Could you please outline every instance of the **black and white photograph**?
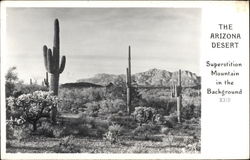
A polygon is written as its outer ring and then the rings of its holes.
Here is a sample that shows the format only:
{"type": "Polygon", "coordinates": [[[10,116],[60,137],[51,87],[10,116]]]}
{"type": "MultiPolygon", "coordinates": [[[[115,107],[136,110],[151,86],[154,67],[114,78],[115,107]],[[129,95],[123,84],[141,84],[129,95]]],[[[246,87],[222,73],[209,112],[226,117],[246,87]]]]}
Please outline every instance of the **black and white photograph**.
{"type": "Polygon", "coordinates": [[[248,152],[247,142],[249,133],[249,95],[249,79],[248,75],[249,67],[247,47],[250,38],[246,36],[249,31],[249,25],[246,20],[249,10],[245,3],[228,2],[175,2],[136,2],[131,4],[124,2],[47,2],[27,2],[23,3],[11,2],[1,3],[1,153],[5,159],[33,158],[38,159],[116,159],[123,159],[210,158],[230,158],[245,157],[248,152]]]}
{"type": "Polygon", "coordinates": [[[199,153],[200,149],[201,81],[199,74],[200,35],[201,9],[188,8],[54,8],[7,8],[7,42],[6,67],[6,137],[6,152],[13,153],[149,153],[199,153]]]}

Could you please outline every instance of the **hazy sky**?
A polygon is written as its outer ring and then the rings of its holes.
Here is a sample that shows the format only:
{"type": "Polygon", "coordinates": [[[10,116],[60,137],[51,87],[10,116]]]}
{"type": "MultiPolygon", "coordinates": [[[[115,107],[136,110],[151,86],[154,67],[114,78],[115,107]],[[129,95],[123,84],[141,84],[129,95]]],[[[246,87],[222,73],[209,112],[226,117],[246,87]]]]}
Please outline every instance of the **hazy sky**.
{"type": "Polygon", "coordinates": [[[42,48],[45,43],[50,49],[53,45],[53,26],[55,17],[59,19],[60,27],[60,55],[66,55],[67,60],[65,70],[60,76],[60,83],[73,82],[81,78],[87,78],[99,73],[126,74],[128,47],[131,44],[132,56],[132,73],[142,72],[152,68],[165,69],[171,71],[175,71],[179,69],[189,70],[199,75],[200,47],[200,33],[201,13],[201,9],[167,8],[7,8],[7,38],[6,67],[16,66],[19,78],[28,82],[30,78],[37,79],[40,84],[45,75],[45,71],[42,48]]]}

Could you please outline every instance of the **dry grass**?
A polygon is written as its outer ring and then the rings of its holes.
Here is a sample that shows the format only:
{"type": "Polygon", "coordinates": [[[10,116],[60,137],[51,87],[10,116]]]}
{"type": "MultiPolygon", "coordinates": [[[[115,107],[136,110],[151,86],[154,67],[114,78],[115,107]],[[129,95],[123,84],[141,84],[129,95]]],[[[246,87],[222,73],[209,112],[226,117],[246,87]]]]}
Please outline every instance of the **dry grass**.
{"type": "MultiPolygon", "coordinates": [[[[196,153],[200,152],[195,149],[198,147],[192,149],[193,143],[188,142],[185,138],[180,138],[180,136],[176,136],[170,135],[171,136],[163,135],[157,135],[162,137],[162,142],[147,141],[143,141],[128,139],[121,137],[119,143],[112,144],[109,142],[102,139],[99,139],[87,137],[75,137],[73,141],[75,145],[80,148],[81,153],[183,153],[187,152],[192,153],[196,153]]],[[[17,140],[8,140],[7,153],[15,153],[19,152],[24,153],[53,153],[53,147],[60,142],[60,138],[35,137],[30,137],[20,142],[17,140]]]]}
{"type": "MultiPolygon", "coordinates": [[[[140,139],[136,138],[132,133],[133,130],[126,130],[123,135],[119,137],[119,139],[117,143],[112,144],[104,139],[91,136],[86,137],[78,135],[78,137],[76,134],[71,143],[79,149],[81,153],[200,153],[200,122],[196,120],[190,120],[180,124],[176,124],[174,128],[161,127],[166,128],[167,132],[157,133],[151,134],[149,139],[144,139],[139,136],[140,139]],[[160,141],[158,140],[155,139],[160,139],[160,141]]],[[[20,141],[16,139],[11,139],[7,140],[6,149],[7,153],[18,153],[16,152],[25,153],[52,153],[55,151],[54,148],[59,145],[62,138],[53,138],[35,135],[26,138],[20,141]]]]}

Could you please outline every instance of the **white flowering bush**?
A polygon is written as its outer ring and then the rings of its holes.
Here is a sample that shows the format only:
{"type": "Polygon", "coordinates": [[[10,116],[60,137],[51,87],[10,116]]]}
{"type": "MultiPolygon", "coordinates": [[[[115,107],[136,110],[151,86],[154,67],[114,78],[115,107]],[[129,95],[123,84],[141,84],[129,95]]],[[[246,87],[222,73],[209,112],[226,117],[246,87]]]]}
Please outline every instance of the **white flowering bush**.
{"type": "Polygon", "coordinates": [[[54,97],[51,92],[39,91],[35,91],[35,92],[28,94],[23,94],[16,98],[12,97],[7,98],[7,113],[10,115],[11,119],[17,120],[13,123],[19,124],[18,123],[21,119],[23,123],[29,123],[33,125],[33,130],[34,132],[37,128],[37,123],[40,118],[45,117],[49,117],[49,114],[52,108],[52,107],[56,107],[58,103],[58,99],[55,95],[54,97]]]}

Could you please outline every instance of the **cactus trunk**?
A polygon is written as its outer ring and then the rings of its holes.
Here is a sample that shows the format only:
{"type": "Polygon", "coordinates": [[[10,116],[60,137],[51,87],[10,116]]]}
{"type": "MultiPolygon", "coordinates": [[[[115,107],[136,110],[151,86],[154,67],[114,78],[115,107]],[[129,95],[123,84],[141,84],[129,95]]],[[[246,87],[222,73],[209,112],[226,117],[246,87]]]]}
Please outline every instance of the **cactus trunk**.
{"type": "Polygon", "coordinates": [[[182,97],[180,96],[178,97],[177,98],[177,118],[179,124],[181,121],[181,109],[182,97]]]}
{"type": "Polygon", "coordinates": [[[129,69],[127,68],[126,72],[127,70],[127,83],[126,87],[127,91],[127,111],[130,115],[131,113],[131,87],[130,80],[129,69]]]}
{"type": "Polygon", "coordinates": [[[54,95],[58,95],[58,91],[59,79],[59,74],[51,74],[50,77],[50,84],[49,91],[52,91],[54,95]]]}
{"type": "Polygon", "coordinates": [[[182,122],[181,121],[181,114],[182,102],[182,98],[181,91],[182,93],[181,78],[181,70],[179,70],[178,73],[178,81],[176,86],[175,83],[172,87],[172,92],[171,90],[172,96],[173,97],[177,98],[176,99],[177,107],[177,115],[178,123],[182,122]]]}
{"type": "Polygon", "coordinates": [[[131,76],[131,50],[129,45],[128,56],[128,67],[126,71],[127,75],[126,73],[127,77],[127,86],[126,84],[127,92],[127,110],[130,115],[133,111],[134,110],[131,104],[131,86],[132,88],[131,81],[132,83],[131,76]]]}
{"type": "Polygon", "coordinates": [[[131,95],[130,97],[131,93],[131,90],[128,86],[127,89],[127,111],[130,115],[132,111],[131,110],[131,95]]]}
{"type": "Polygon", "coordinates": [[[181,89],[182,91],[181,84],[181,70],[179,70],[178,75],[178,81],[177,92],[177,96],[176,94],[177,98],[177,113],[178,123],[182,122],[181,121],[181,112],[182,100],[181,89]]]}

